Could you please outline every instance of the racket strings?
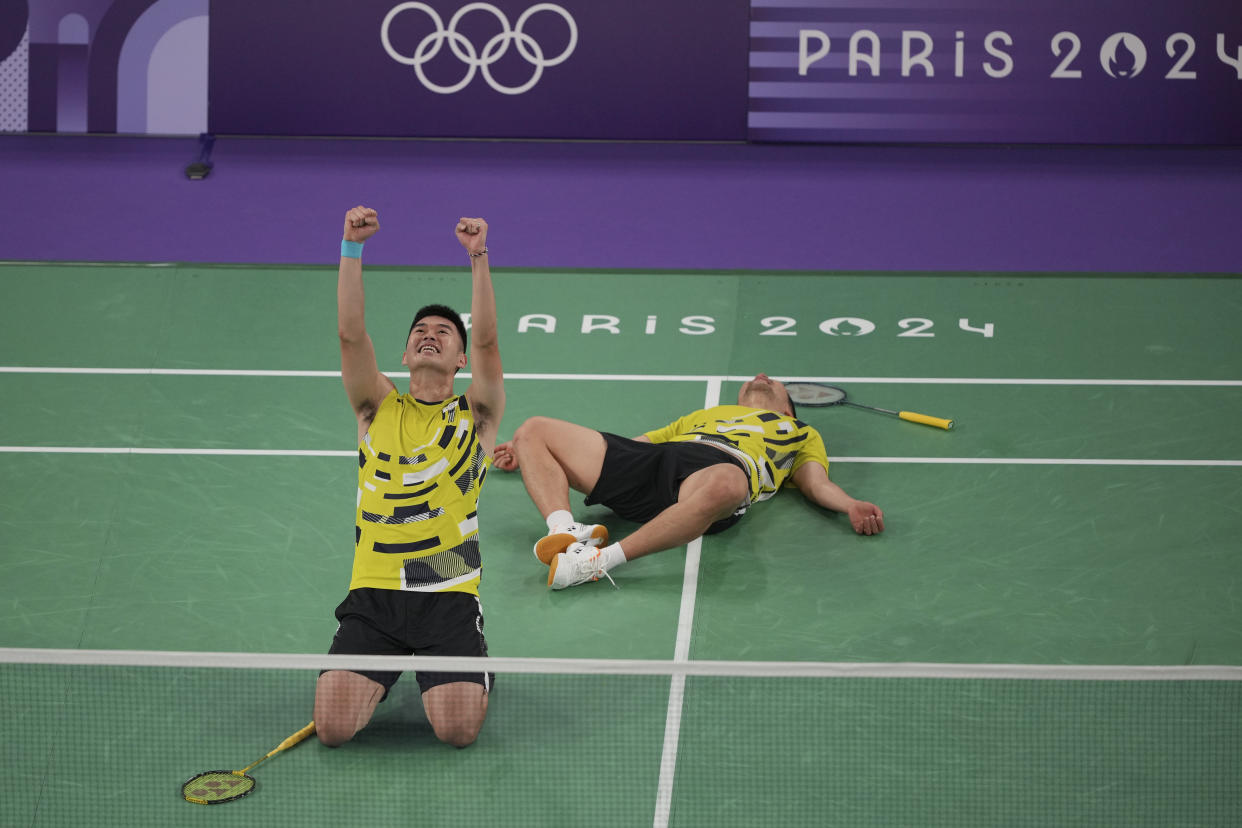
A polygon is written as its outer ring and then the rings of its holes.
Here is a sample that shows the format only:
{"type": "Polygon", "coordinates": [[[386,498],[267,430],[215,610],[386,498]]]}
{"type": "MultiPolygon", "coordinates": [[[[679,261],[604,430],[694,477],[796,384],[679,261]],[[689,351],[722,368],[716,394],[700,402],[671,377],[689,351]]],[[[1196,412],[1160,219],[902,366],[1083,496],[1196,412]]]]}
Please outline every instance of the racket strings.
{"type": "Polygon", "coordinates": [[[210,771],[198,775],[187,781],[182,788],[183,795],[187,800],[208,803],[227,801],[245,795],[255,786],[255,779],[246,775],[240,775],[231,771],[210,771]]]}
{"type": "Polygon", "coordinates": [[[949,430],[954,429],[954,421],[909,411],[899,411],[849,400],[844,389],[823,383],[801,382],[790,382],[785,384],[790,400],[794,405],[823,406],[831,406],[841,404],[894,416],[907,421],[949,430]]]}
{"type": "Polygon", "coordinates": [[[845,401],[846,395],[844,389],[824,384],[800,383],[787,383],[786,388],[790,398],[795,404],[818,405],[829,405],[845,401]]]}
{"type": "Polygon", "coordinates": [[[248,794],[256,786],[256,781],[245,773],[267,759],[300,743],[316,731],[313,721],[290,736],[266,755],[240,770],[223,770],[203,772],[193,777],[182,785],[181,792],[184,799],[190,802],[208,805],[232,801],[248,794]]]}

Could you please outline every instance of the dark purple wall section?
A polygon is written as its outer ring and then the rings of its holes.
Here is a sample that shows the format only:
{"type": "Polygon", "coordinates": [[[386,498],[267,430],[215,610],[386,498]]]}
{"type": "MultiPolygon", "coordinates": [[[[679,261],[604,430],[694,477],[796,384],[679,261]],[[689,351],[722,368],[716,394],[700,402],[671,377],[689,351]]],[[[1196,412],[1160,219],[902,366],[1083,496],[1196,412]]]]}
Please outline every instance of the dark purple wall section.
{"type": "Polygon", "coordinates": [[[113,0],[95,32],[90,45],[88,84],[89,93],[88,114],[88,128],[90,132],[114,133],[117,129],[118,67],[122,47],[134,23],[157,0],[113,0]]]}
{"type": "MultiPolygon", "coordinates": [[[[141,133],[159,128],[185,133],[202,129],[231,135],[870,143],[962,143],[1242,145],[1242,17],[1238,0],[1090,0],[579,0],[488,0],[299,0],[295,2],[217,0],[39,0],[0,14],[0,60],[29,29],[29,73],[24,128],[31,132],[141,133]],[[179,31],[156,64],[147,61],[162,38],[187,18],[196,21],[191,33],[179,31]],[[181,120],[144,119],[172,96],[180,106],[181,120]],[[855,40],[879,50],[874,74],[870,48],[852,49],[855,40]],[[172,68],[167,55],[174,50],[183,60],[172,68]]],[[[21,95],[9,85],[5,100],[21,95]]]]}
{"type": "MultiPolygon", "coordinates": [[[[470,75],[469,57],[478,63],[468,84],[446,95],[430,89],[411,66],[390,57],[381,40],[382,23],[399,0],[300,0],[296,4],[212,2],[209,39],[209,130],[218,133],[277,135],[737,140],[745,138],[747,26],[747,0],[559,0],[557,4],[573,19],[578,41],[564,61],[544,68],[528,91],[509,95],[496,88],[519,89],[535,77],[536,66],[521,54],[554,62],[570,46],[570,27],[560,13],[546,9],[530,15],[515,38],[488,43],[503,31],[501,19],[486,10],[471,11],[450,27],[455,12],[467,4],[437,0],[424,4],[434,9],[447,33],[437,44],[431,16],[415,6],[399,12],[389,24],[389,41],[395,53],[411,60],[423,50],[422,74],[432,86],[452,89],[470,75]]],[[[527,0],[492,0],[512,31],[534,3],[527,0]]]]}
{"type": "Polygon", "coordinates": [[[11,218],[9,231],[0,236],[0,258],[10,260],[174,261],[336,264],[342,214],[360,202],[380,209],[385,230],[366,250],[370,264],[460,265],[460,252],[449,231],[458,215],[488,217],[495,267],[572,268],[1210,272],[1242,273],[1242,148],[858,146],[245,139],[222,137],[216,142],[213,173],[205,181],[189,182],[182,169],[199,154],[196,140],[83,136],[0,136],[0,187],[11,218]]]}
{"type": "Polygon", "coordinates": [[[1095,0],[1088,4],[1056,0],[858,0],[563,0],[555,6],[522,0],[497,0],[493,3],[304,0],[297,4],[213,2],[210,17],[210,130],[219,133],[279,135],[469,137],[592,139],[1002,143],[1242,144],[1242,21],[1236,0],[1171,0],[1137,5],[1131,0],[1095,0]],[[880,44],[878,77],[862,63],[849,75],[850,40],[859,33],[874,33],[880,44]],[[832,40],[828,54],[800,73],[799,54],[804,30],[832,40]],[[931,53],[902,74],[903,43],[911,54],[931,53]]]}
{"type": "Polygon", "coordinates": [[[55,44],[42,44],[31,43],[29,49],[28,126],[32,132],[55,132],[57,127],[57,89],[59,81],[60,47],[55,44]]]}
{"type": "Polygon", "coordinates": [[[892,0],[850,3],[839,0],[751,0],[748,137],[767,141],[888,141],[1170,144],[1242,144],[1242,9],[1237,0],[1184,0],[1138,3],[1133,0],[1092,0],[1088,3],[1059,0],[892,0]],[[866,32],[879,41],[878,73],[856,58],[851,76],[850,40],[857,38],[859,53],[870,54],[866,32]],[[931,49],[927,59],[902,71],[903,44],[912,56],[931,49]],[[825,36],[829,42],[826,55],[811,62],[822,50],[825,36]],[[808,65],[802,73],[799,58],[804,51],[808,65]]]}

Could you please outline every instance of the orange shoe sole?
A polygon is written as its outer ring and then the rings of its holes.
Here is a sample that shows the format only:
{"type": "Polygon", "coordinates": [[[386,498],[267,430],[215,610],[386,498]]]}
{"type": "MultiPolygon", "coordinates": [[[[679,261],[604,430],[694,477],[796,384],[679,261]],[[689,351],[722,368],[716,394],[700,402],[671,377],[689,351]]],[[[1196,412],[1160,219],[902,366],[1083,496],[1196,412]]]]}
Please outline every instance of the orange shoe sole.
{"type": "MultiPolygon", "coordinates": [[[[556,556],[566,551],[571,544],[578,542],[576,537],[569,533],[557,533],[546,536],[538,541],[534,548],[535,556],[545,565],[550,565],[556,556]]],[[[607,545],[609,537],[607,528],[601,525],[596,525],[593,530],[588,545],[595,547],[607,545]]]]}

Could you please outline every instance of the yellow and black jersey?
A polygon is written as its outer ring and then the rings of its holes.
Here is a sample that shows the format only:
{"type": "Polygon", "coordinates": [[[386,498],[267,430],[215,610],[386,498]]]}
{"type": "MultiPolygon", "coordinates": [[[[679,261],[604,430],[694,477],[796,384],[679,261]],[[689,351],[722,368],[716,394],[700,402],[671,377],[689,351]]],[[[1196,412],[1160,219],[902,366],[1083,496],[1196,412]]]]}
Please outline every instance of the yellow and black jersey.
{"type": "Polygon", "coordinates": [[[654,443],[701,440],[716,443],[744,462],[750,472],[750,503],[769,499],[790,475],[807,462],[818,462],[827,470],[829,464],[824,443],[815,429],[797,419],[771,411],[736,405],[722,405],[688,414],[661,429],[648,432],[644,435],[654,443]]]}
{"type": "Polygon", "coordinates": [[[355,551],[350,589],[365,587],[432,592],[459,591],[477,595],[481,572],[477,511],[478,497],[489,463],[477,437],[475,420],[463,395],[430,404],[394,390],[385,397],[359,447],[359,461],[355,551]]]}

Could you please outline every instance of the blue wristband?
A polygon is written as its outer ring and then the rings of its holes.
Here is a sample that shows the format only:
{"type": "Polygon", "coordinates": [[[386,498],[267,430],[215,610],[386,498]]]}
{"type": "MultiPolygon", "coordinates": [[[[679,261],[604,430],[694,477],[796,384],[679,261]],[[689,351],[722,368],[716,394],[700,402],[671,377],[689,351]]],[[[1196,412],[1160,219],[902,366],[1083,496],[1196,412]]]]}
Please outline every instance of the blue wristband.
{"type": "Polygon", "coordinates": [[[364,243],[342,240],[341,245],[341,256],[345,258],[361,258],[364,243]]]}

